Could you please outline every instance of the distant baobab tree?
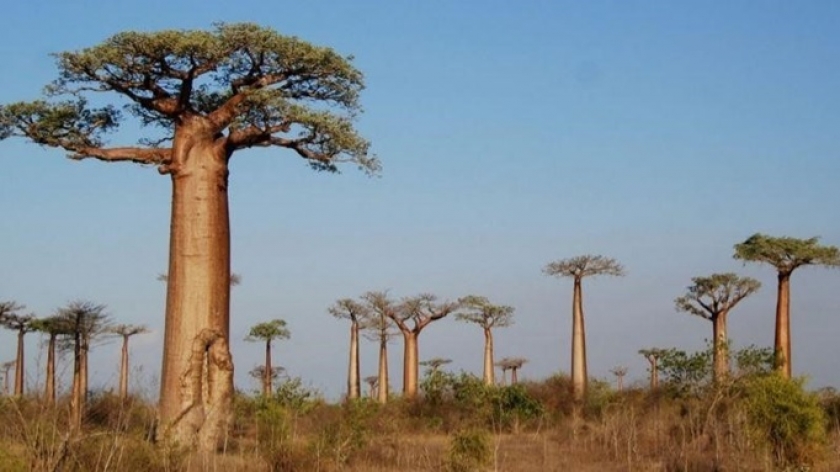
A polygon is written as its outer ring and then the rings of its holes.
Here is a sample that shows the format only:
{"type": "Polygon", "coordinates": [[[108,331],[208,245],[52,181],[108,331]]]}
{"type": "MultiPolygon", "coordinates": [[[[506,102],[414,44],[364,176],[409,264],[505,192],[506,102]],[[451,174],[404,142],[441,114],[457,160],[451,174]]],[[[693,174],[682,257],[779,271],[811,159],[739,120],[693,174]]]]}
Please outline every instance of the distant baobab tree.
{"type": "Polygon", "coordinates": [[[774,346],[776,358],[776,368],[786,379],[792,376],[792,356],[790,329],[790,281],[792,273],[800,267],[810,265],[833,267],[840,267],[840,250],[835,246],[824,246],[819,244],[819,238],[801,239],[789,237],[774,237],[756,233],[734,247],[734,258],[748,262],[756,262],[768,264],[776,269],[778,282],[774,346]]]}
{"type": "Polygon", "coordinates": [[[272,366],[270,372],[266,372],[265,365],[257,365],[248,372],[249,376],[250,376],[259,382],[263,396],[265,393],[265,379],[270,377],[270,382],[274,385],[285,371],[285,369],[281,366],[272,366]]]}
{"type": "Polygon", "coordinates": [[[63,351],[72,351],[74,360],[72,389],[71,390],[71,406],[70,425],[73,430],[79,431],[86,406],[88,391],[88,367],[89,353],[93,342],[104,334],[109,333],[111,324],[109,315],[105,311],[105,305],[80,300],[71,302],[57,311],[61,323],[68,328],[59,341],[59,348],[63,351]]]}
{"type": "Polygon", "coordinates": [[[549,263],[542,271],[547,275],[572,278],[574,283],[573,295],[571,370],[573,395],[576,401],[581,401],[585,395],[588,381],[586,351],[586,338],[584,320],[582,280],[587,277],[592,277],[601,275],[620,276],[625,275],[624,267],[614,259],[598,255],[584,255],[549,263]]]}
{"type": "Polygon", "coordinates": [[[403,336],[404,342],[403,373],[403,393],[406,398],[413,398],[417,395],[419,375],[419,356],[418,339],[421,332],[430,324],[447,316],[458,308],[458,304],[453,302],[437,302],[437,296],[427,293],[403,299],[399,309],[392,311],[389,315],[403,336]]]}
{"type": "Polygon", "coordinates": [[[377,376],[368,376],[363,379],[369,385],[369,392],[368,394],[370,398],[376,398],[376,391],[378,383],[379,377],[377,376]]]}
{"type": "Polygon", "coordinates": [[[141,325],[135,325],[119,324],[110,328],[110,332],[121,337],[122,342],[119,387],[119,398],[124,401],[128,396],[129,357],[129,350],[128,346],[130,337],[149,332],[148,327],[141,325]]]}
{"type": "Polygon", "coordinates": [[[0,364],[0,369],[2,369],[4,374],[4,395],[8,396],[10,392],[10,371],[14,368],[16,364],[16,359],[11,361],[7,361],[0,364]]]}
{"type": "Polygon", "coordinates": [[[628,368],[624,366],[617,366],[609,371],[617,378],[617,391],[623,391],[623,382],[624,378],[628,372],[628,368]]]}
{"type": "Polygon", "coordinates": [[[369,339],[379,343],[378,380],[377,402],[386,404],[389,394],[389,376],[387,346],[389,339],[397,334],[393,331],[395,327],[392,321],[400,307],[388,296],[387,291],[373,291],[365,293],[362,297],[371,314],[369,322],[365,327],[368,332],[364,335],[369,339]]]}
{"type": "Polygon", "coordinates": [[[436,357],[418,363],[423,366],[428,367],[432,373],[436,372],[444,365],[451,363],[452,359],[436,357]]]}
{"type": "Polygon", "coordinates": [[[517,373],[520,368],[527,362],[526,358],[504,358],[496,364],[502,369],[503,373],[503,377],[506,370],[511,370],[511,385],[514,385],[518,383],[518,377],[517,373]]]}
{"type": "Polygon", "coordinates": [[[456,319],[479,325],[483,331],[485,341],[483,363],[483,379],[486,386],[495,384],[494,373],[494,346],[492,329],[498,327],[507,327],[513,324],[513,318],[514,308],[510,306],[491,304],[487,297],[471,295],[459,299],[460,310],[456,315],[456,319]]]}
{"type": "Polygon", "coordinates": [[[251,328],[248,335],[245,340],[251,342],[265,342],[265,363],[262,393],[266,398],[272,396],[272,380],[271,376],[272,370],[272,363],[271,346],[273,341],[277,339],[290,339],[290,332],[286,326],[286,321],[281,319],[275,319],[267,322],[259,323],[251,328]]]}
{"type": "Polygon", "coordinates": [[[32,322],[32,329],[47,335],[47,357],[44,398],[47,405],[50,406],[54,405],[56,400],[56,357],[57,343],[59,336],[65,336],[71,334],[66,322],[59,316],[52,316],[44,318],[37,319],[32,322]]]}
{"type": "Polygon", "coordinates": [[[650,390],[657,390],[659,387],[659,361],[662,356],[667,354],[669,351],[668,349],[651,348],[639,350],[639,353],[644,356],[649,363],[650,383],[650,390]]]}
{"type": "Polygon", "coordinates": [[[350,339],[348,368],[347,395],[348,399],[357,399],[361,397],[360,373],[359,348],[359,333],[362,326],[370,317],[370,311],[365,305],[349,298],[340,299],[331,307],[328,310],[330,314],[337,318],[350,320],[350,339]]]}
{"type": "Polygon", "coordinates": [[[14,396],[20,397],[24,394],[25,366],[25,355],[24,340],[25,334],[33,330],[32,324],[35,319],[34,315],[24,315],[17,313],[25,308],[25,305],[20,305],[12,301],[0,302],[0,325],[9,330],[15,331],[17,335],[17,353],[15,369],[14,396]]]}
{"type": "Polygon", "coordinates": [[[713,274],[707,277],[696,277],[692,278],[693,285],[689,286],[686,294],[674,300],[677,311],[686,312],[711,321],[713,326],[713,354],[714,376],[716,381],[721,380],[729,374],[729,353],[727,331],[727,317],[731,310],[742,300],[758,290],[761,285],[758,280],[748,277],[740,277],[733,273],[713,274]]]}

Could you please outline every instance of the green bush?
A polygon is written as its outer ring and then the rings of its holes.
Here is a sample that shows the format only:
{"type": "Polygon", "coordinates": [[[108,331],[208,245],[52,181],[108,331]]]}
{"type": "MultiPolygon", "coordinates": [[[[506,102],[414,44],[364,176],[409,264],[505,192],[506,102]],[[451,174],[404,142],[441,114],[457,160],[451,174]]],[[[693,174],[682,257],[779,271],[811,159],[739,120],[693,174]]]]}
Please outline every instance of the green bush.
{"type": "Polygon", "coordinates": [[[460,431],[453,436],[450,443],[447,466],[450,472],[472,472],[480,470],[490,462],[490,439],[486,431],[475,429],[460,431]]]}

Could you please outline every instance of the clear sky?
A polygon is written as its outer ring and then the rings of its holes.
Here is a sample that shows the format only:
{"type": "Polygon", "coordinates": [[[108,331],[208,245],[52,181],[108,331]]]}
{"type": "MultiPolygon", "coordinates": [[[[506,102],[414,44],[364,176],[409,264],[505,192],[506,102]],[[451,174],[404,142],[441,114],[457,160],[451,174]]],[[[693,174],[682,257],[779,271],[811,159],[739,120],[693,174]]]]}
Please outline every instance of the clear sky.
{"type": "MultiPolygon", "coordinates": [[[[710,322],[674,311],[673,303],[694,276],[730,271],[759,278],[765,286],[730,314],[730,334],[735,345],[772,345],[776,274],[768,267],[746,266],[732,259],[732,246],[755,232],[802,237],[821,236],[826,244],[840,244],[840,92],[840,2],[723,1],[703,2],[627,1],[297,1],[238,0],[234,2],[151,0],[142,2],[30,0],[4,3],[0,23],[0,103],[37,98],[56,72],[50,53],[87,47],[123,30],[207,28],[214,22],[253,21],[354,56],[368,83],[358,127],[384,163],[383,177],[371,179],[349,167],[340,176],[315,173],[285,150],[240,152],[231,163],[232,268],[243,277],[232,298],[232,346],[240,388],[256,388],[245,373],[261,360],[260,346],[241,342],[251,324],[277,317],[287,319],[293,338],[277,344],[275,361],[334,399],[345,387],[348,326],[326,314],[335,299],[388,288],[397,297],[432,291],[447,300],[475,292],[516,308],[516,325],[497,332],[496,355],[529,358],[521,376],[538,379],[569,368],[572,283],[544,276],[540,269],[552,260],[594,252],[617,258],[627,266],[627,277],[588,280],[584,285],[590,374],[607,379],[613,366],[628,365],[630,379],[644,379],[646,363],[637,351],[648,346],[700,349],[711,335],[710,322]]],[[[165,287],[154,278],[167,267],[170,182],[150,167],[64,160],[63,152],[9,139],[0,144],[0,299],[16,299],[41,316],[78,297],[107,304],[117,322],[149,324],[154,334],[133,338],[133,361],[142,367],[140,387],[155,396],[160,362],[165,287]]],[[[806,267],[792,277],[793,364],[795,374],[809,374],[812,387],[840,384],[836,361],[840,331],[840,272],[806,267]]],[[[446,319],[428,326],[420,338],[420,358],[449,357],[452,368],[480,373],[483,338],[478,328],[446,319]]],[[[93,386],[115,385],[119,346],[113,343],[94,349],[93,386]]],[[[401,340],[394,340],[390,364],[393,389],[401,388],[401,340]]],[[[362,344],[362,375],[375,374],[375,345],[362,344]]],[[[14,358],[14,335],[0,332],[0,361],[14,358]]],[[[30,374],[41,360],[36,335],[28,338],[30,374]]]]}

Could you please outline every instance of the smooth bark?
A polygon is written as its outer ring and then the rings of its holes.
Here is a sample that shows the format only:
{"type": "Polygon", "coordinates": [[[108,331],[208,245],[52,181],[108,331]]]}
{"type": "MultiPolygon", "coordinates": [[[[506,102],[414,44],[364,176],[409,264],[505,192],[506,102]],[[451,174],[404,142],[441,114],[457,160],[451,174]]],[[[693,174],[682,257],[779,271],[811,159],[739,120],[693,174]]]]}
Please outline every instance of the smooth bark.
{"type": "Polygon", "coordinates": [[[791,347],[790,322],[790,281],[791,273],[780,271],[778,274],[778,290],[777,299],[774,344],[776,364],[776,368],[781,375],[785,378],[791,378],[792,372],[791,347]]]}
{"type": "Polygon", "coordinates": [[[348,372],[348,398],[353,399],[357,399],[361,397],[360,375],[359,348],[359,326],[358,322],[355,318],[351,320],[350,336],[350,346],[348,372]]]}
{"type": "Polygon", "coordinates": [[[169,169],[173,183],[164,349],[161,381],[160,414],[162,439],[185,444],[198,444],[205,450],[213,450],[219,444],[230,420],[233,390],[233,365],[229,350],[230,242],[228,204],[228,151],[221,140],[215,142],[198,120],[176,126],[172,165],[169,169]]]}
{"type": "Polygon", "coordinates": [[[265,369],[263,375],[263,395],[267,398],[272,395],[272,367],[271,344],[271,339],[266,340],[265,357],[265,369]]]}
{"type": "Polygon", "coordinates": [[[14,395],[18,397],[23,396],[24,392],[24,375],[25,371],[24,356],[24,342],[25,330],[19,328],[17,335],[17,356],[15,372],[14,395]]]}
{"type": "Polygon", "coordinates": [[[47,348],[47,358],[46,373],[44,398],[47,405],[51,406],[55,404],[56,397],[55,374],[55,360],[57,335],[53,333],[49,333],[49,336],[47,348]]]}
{"type": "Polygon", "coordinates": [[[729,375],[729,359],[727,329],[727,311],[722,311],[716,315],[712,316],[711,320],[713,324],[713,354],[714,376],[715,381],[721,381],[729,375]]]}
{"type": "Polygon", "coordinates": [[[129,340],[129,335],[123,334],[123,339],[121,353],[121,360],[119,388],[119,396],[121,400],[125,400],[128,396],[128,380],[129,358],[128,344],[129,340]]]}
{"type": "Polygon", "coordinates": [[[571,364],[573,392],[573,396],[575,400],[580,401],[586,396],[587,372],[584,318],[582,296],[582,282],[581,278],[575,278],[574,282],[573,303],[572,342],[571,364]]]}
{"type": "Polygon", "coordinates": [[[495,383],[494,374],[494,351],[492,330],[489,328],[484,328],[485,345],[484,350],[484,366],[483,377],[485,385],[492,385],[495,383]]]}
{"type": "Polygon", "coordinates": [[[404,375],[403,382],[403,394],[408,398],[413,398],[416,394],[418,388],[419,368],[418,333],[412,331],[407,330],[402,331],[404,338],[404,362],[403,371],[404,375]]]}
{"type": "Polygon", "coordinates": [[[388,366],[387,345],[387,338],[380,339],[378,374],[378,393],[377,398],[380,403],[387,403],[389,394],[388,390],[389,384],[388,366]]]}

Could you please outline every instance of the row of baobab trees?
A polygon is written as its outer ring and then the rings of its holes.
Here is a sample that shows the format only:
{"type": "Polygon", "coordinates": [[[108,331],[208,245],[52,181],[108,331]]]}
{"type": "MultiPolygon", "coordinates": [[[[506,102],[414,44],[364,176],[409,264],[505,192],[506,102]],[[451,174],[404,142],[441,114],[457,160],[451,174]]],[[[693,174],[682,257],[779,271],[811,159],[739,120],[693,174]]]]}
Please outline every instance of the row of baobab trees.
{"type": "MultiPolygon", "coordinates": [[[[403,365],[403,396],[410,398],[417,394],[419,365],[418,340],[420,333],[431,323],[454,313],[456,319],[476,324],[484,331],[484,348],[483,379],[488,386],[494,384],[494,365],[516,372],[525,359],[505,359],[502,365],[494,363],[493,328],[511,326],[513,319],[514,307],[493,304],[486,297],[471,295],[452,302],[439,302],[434,295],[424,294],[396,301],[386,292],[367,292],[356,300],[347,298],[338,300],[328,311],[333,316],[350,321],[350,339],[347,398],[360,398],[359,334],[364,331],[366,337],[379,343],[378,375],[365,378],[372,390],[376,384],[376,397],[382,403],[388,399],[387,343],[392,336],[402,334],[404,346],[403,365]]],[[[776,370],[787,379],[791,377],[790,299],[790,279],[796,269],[810,265],[840,267],[840,250],[834,246],[821,245],[817,237],[802,239],[755,234],[734,246],[734,259],[767,264],[776,269],[778,278],[774,344],[776,370]]],[[[733,273],[715,273],[708,276],[694,277],[683,295],[675,299],[676,310],[701,317],[712,322],[713,375],[717,381],[729,374],[727,319],[731,311],[744,299],[758,291],[761,285],[758,280],[733,273]]],[[[584,255],[548,263],[542,271],[547,275],[573,279],[572,314],[571,368],[573,396],[577,401],[584,398],[588,381],[586,353],[586,340],[583,303],[583,279],[600,275],[623,276],[626,270],[617,260],[599,255],[584,255]]],[[[645,355],[651,364],[652,373],[656,371],[656,350],[647,350],[645,355]]],[[[269,370],[264,370],[263,391],[270,394],[271,378],[269,370]]],[[[267,363],[270,367],[270,339],[267,343],[267,363]]],[[[619,368],[615,375],[622,377],[627,371],[619,368]]],[[[438,368],[440,359],[435,359],[436,365],[428,364],[433,368],[438,368]]]]}
{"type": "Polygon", "coordinates": [[[46,336],[47,355],[43,398],[47,406],[54,405],[57,397],[56,368],[56,353],[72,353],[73,361],[72,382],[70,398],[70,424],[76,428],[80,427],[88,396],[88,362],[91,349],[96,342],[111,337],[121,337],[122,345],[119,384],[119,397],[124,401],[128,395],[129,353],[128,348],[129,338],[149,331],[143,325],[114,324],[104,305],[83,301],[74,301],[56,310],[55,315],[39,318],[32,314],[24,314],[25,306],[12,301],[0,302],[0,325],[15,332],[17,337],[17,351],[15,360],[3,363],[5,378],[5,393],[8,394],[9,371],[14,368],[15,374],[13,396],[19,397],[24,395],[25,383],[25,337],[27,333],[38,332],[46,336]]]}

